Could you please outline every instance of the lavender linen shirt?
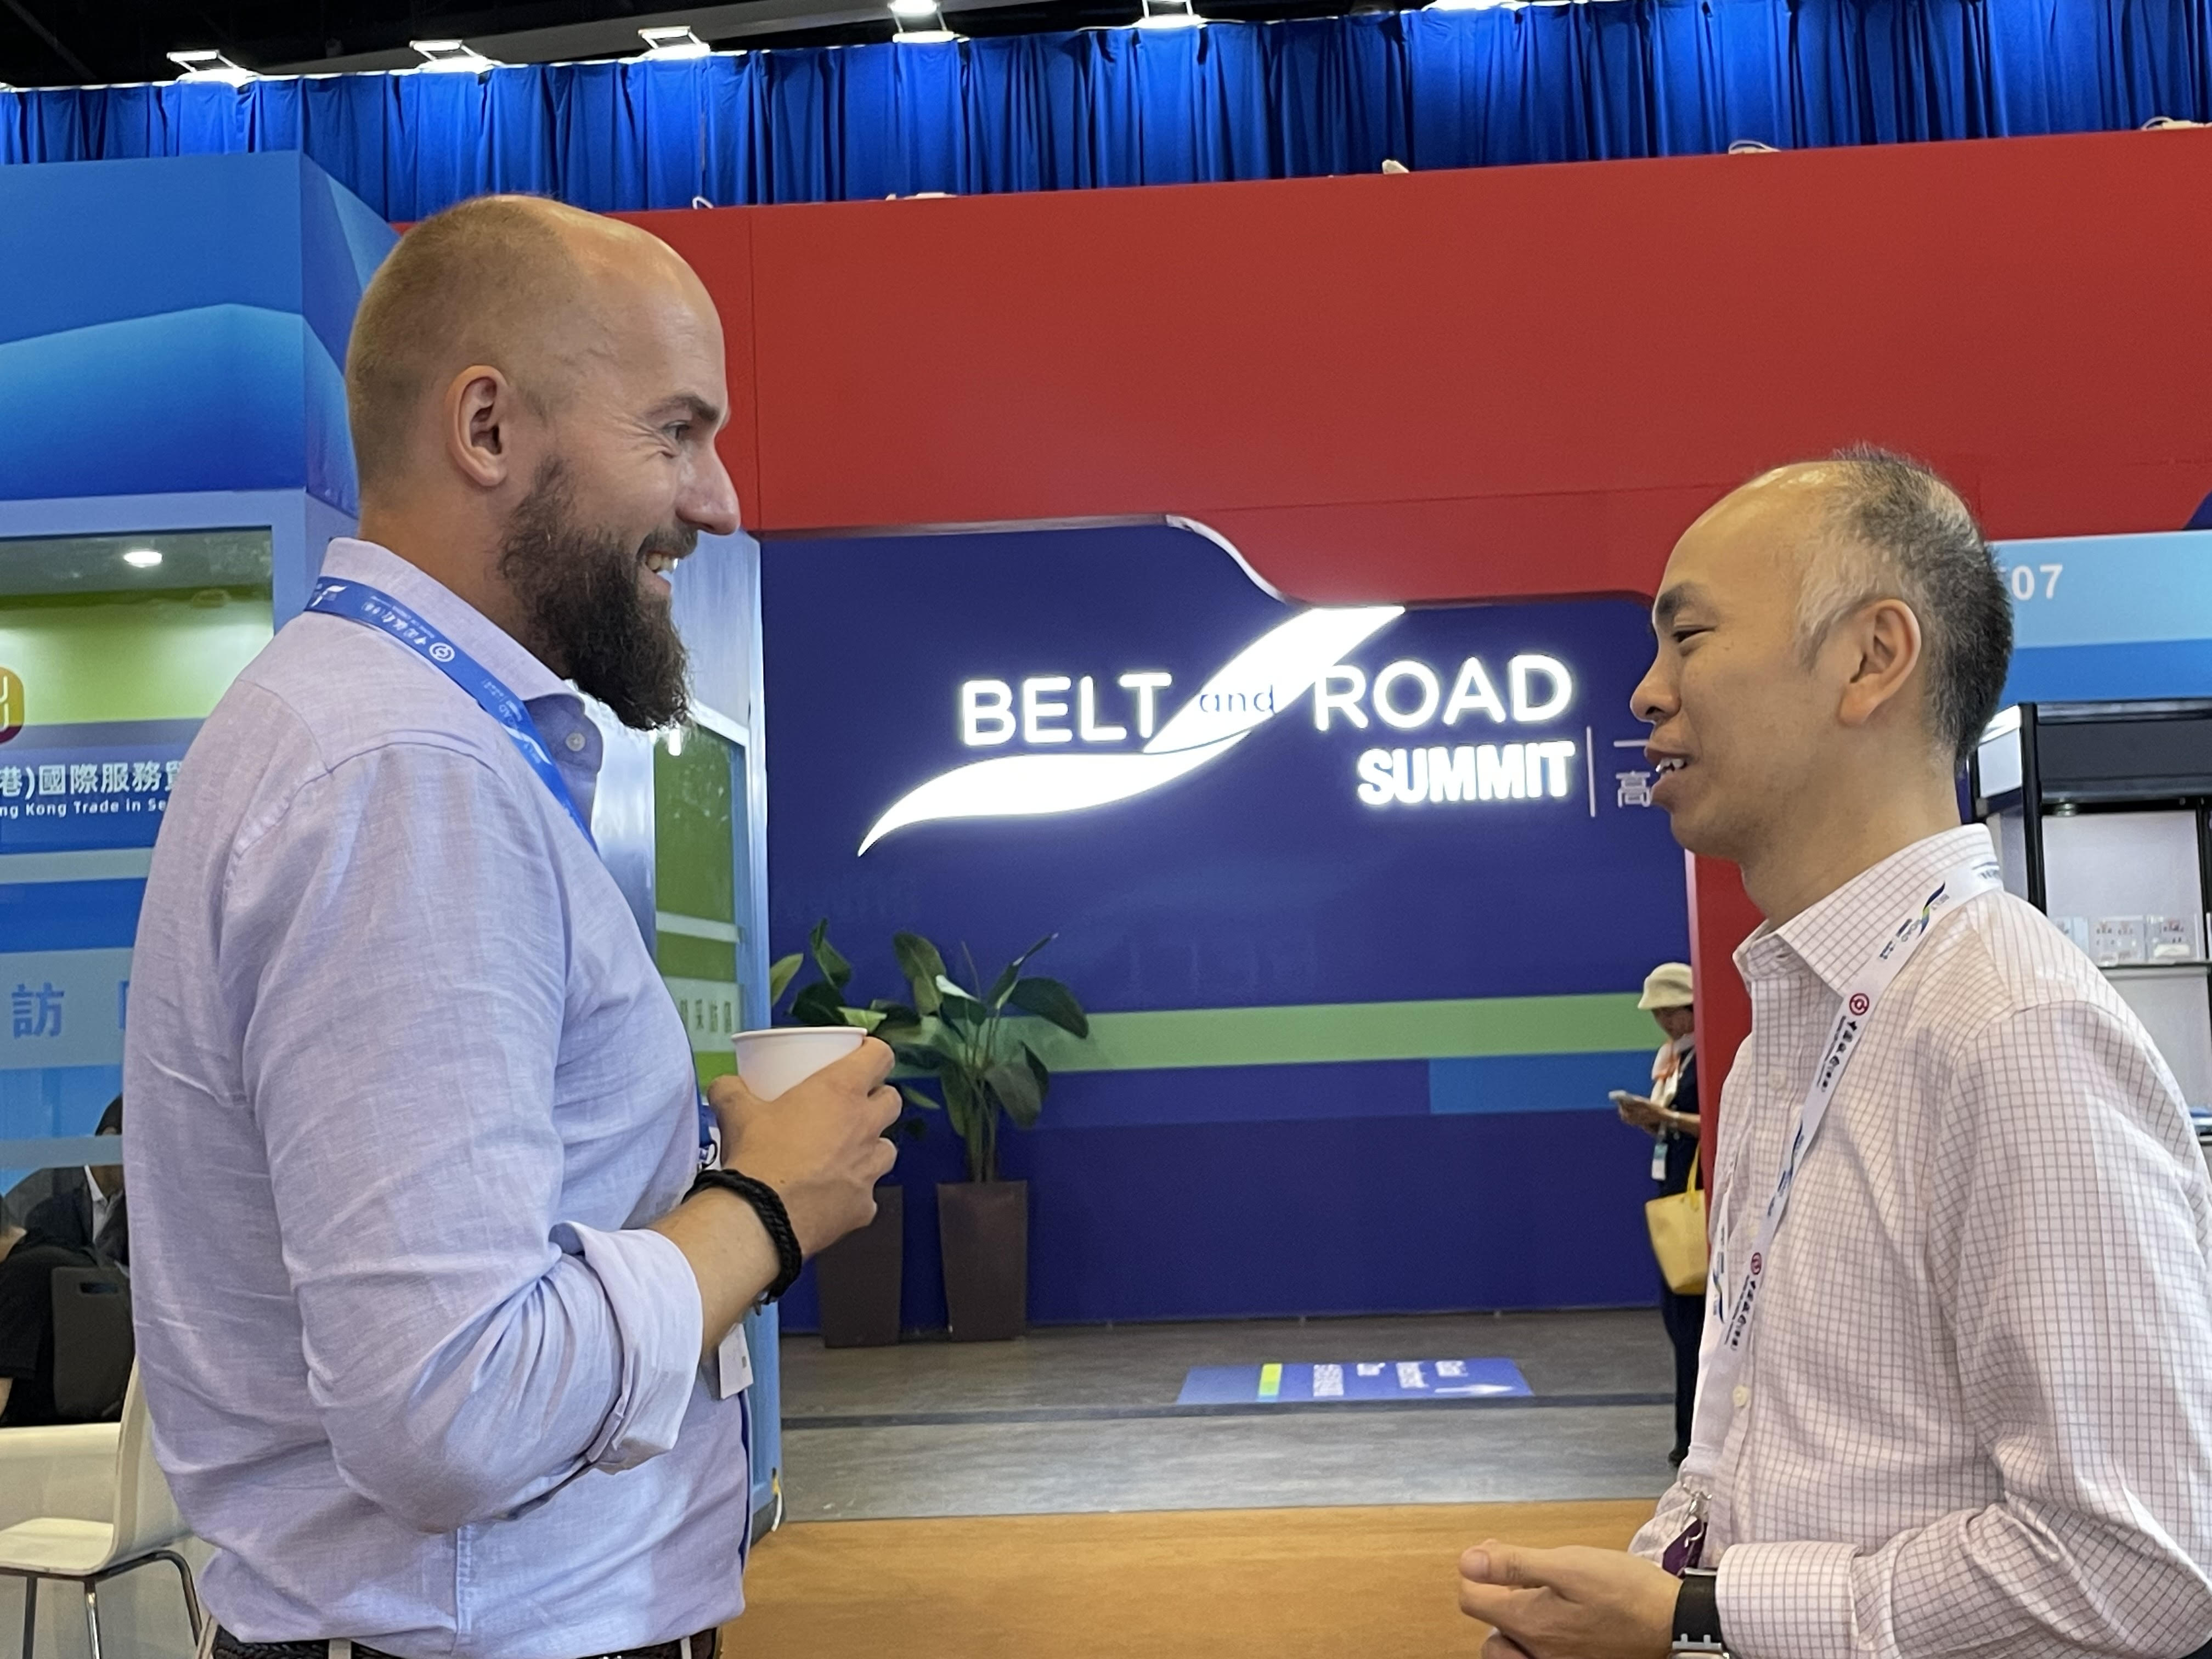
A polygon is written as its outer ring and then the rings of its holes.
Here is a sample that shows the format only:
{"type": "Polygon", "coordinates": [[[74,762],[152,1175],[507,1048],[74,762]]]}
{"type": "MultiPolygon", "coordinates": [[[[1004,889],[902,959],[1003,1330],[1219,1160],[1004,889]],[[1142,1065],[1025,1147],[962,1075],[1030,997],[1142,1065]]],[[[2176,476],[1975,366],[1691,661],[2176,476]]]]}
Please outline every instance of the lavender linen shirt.
{"type": "MultiPolygon", "coordinates": [[[[699,1363],[702,1318],[695,1278],[673,1243],[642,1226],[680,1200],[696,1161],[694,1073],[685,1031],[615,883],[551,792],[470,696],[400,642],[350,620],[311,613],[290,622],[223,696],[185,758],[153,860],[134,959],[125,1066],[138,1351],[157,1452],[186,1521],[219,1550],[203,1586],[215,1615],[247,1641],[349,1638],[415,1659],[574,1659],[700,1632],[738,1613],[749,1488],[743,1401],[714,1400],[699,1363]]],[[[600,758],[599,738],[574,691],[448,589],[379,546],[336,541],[325,571],[381,587],[439,628],[525,700],[586,814],[600,758]]]]}

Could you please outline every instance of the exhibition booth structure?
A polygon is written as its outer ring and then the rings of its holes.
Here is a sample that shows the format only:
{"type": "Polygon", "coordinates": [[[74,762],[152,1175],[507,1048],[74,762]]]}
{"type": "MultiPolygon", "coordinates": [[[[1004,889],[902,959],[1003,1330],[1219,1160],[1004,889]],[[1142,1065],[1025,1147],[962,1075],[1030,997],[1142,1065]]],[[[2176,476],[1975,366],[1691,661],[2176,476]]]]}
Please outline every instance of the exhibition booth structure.
{"type": "MultiPolygon", "coordinates": [[[[1032,1132],[998,1138],[1004,1176],[1029,1183],[1029,1316],[1053,1322],[1639,1304],[1654,1284],[1643,1227],[1650,1142],[1619,1123],[1607,1091],[1644,1084],[1658,1035],[1635,994],[1648,969],[1688,950],[1680,855],[1656,807],[1628,696],[1646,656],[1644,607],[1623,599],[1488,607],[1304,606],[1267,590],[1218,542],[1185,526],[1158,524],[778,544],[765,557],[772,933],[779,951],[801,949],[817,923],[853,968],[844,1001],[910,1000],[896,935],[933,940],[959,986],[982,994],[1007,960],[1049,934],[1022,972],[1051,976],[1089,1012],[1083,1040],[1018,1004],[1014,1026],[1048,1075],[1032,1132]]],[[[915,1107],[902,1147],[906,1326],[965,1328],[958,1298],[939,1299],[939,1209],[970,1172],[944,1113],[915,1107]]],[[[815,1322],[811,1282],[787,1299],[794,1326],[815,1322]]],[[[838,1245],[820,1271],[832,1283],[857,1246],[838,1245]]]]}
{"type": "Polygon", "coordinates": [[[2100,966],[2153,1036],[2197,1117],[2201,1139],[2212,1147],[2212,968],[2207,958],[2209,872],[2212,872],[2212,532],[2008,543],[1999,550],[2014,603],[2018,644],[2005,707],[1978,746],[1971,770],[1975,808],[1993,830],[2008,888],[2035,905],[2100,966]]]}
{"type": "MultiPolygon", "coordinates": [[[[1642,1169],[1595,1075],[1649,1057],[1649,1021],[1481,1020],[1489,997],[1623,999],[1683,931],[1679,855],[1635,799],[1627,691],[1650,650],[1640,620],[1674,538],[1732,485],[1773,464],[1870,441],[1925,459],[1958,483],[2002,538],[2177,532],[2212,489],[2212,440],[2185,392],[2212,358],[2186,269],[2203,240],[2178,208],[2212,183],[2212,132],[2179,131],[1209,186],[641,215],[698,269],[725,315],[736,417],[725,448],[766,562],[775,952],[801,951],[816,922],[854,959],[859,1000],[896,997],[895,928],[972,947],[982,975],[1049,932],[1045,957],[1092,1015],[1087,1046],[1039,1032],[1054,1080],[1032,1133],[1003,1142],[1009,1173],[1030,1179],[1036,1317],[1115,1319],[1644,1300],[1649,1255],[1632,1225],[1642,1169]],[[1364,731],[1309,685],[1209,759],[1140,732],[1135,675],[1166,674],[1152,708],[1166,721],[1267,630],[1263,595],[1328,611],[1407,608],[1329,664],[1365,675],[1364,731]],[[907,820],[970,763],[1121,778],[1177,776],[1073,811],[907,820]],[[1483,752],[1571,742],[1570,797],[1483,800],[1483,752]],[[1510,665],[1539,654],[1571,669],[1577,699],[1553,724],[1514,724],[1510,665]],[[958,295],[957,319],[926,325],[878,294],[885,270],[912,292],[958,295]],[[1251,573],[1241,600],[1200,599],[1208,549],[1251,573]],[[1467,660],[1479,659],[1507,719],[1451,702],[1467,660]],[[1176,271],[1236,304],[1136,303],[1176,271]],[[1105,593],[1091,567],[1127,562],[1130,579],[1105,593]],[[1364,908],[1374,927],[1347,951],[1346,915],[1364,908]],[[1397,1024],[1403,1002],[1462,1006],[1397,1024]]],[[[1729,956],[1758,920],[1730,866],[1690,860],[1686,917],[1708,1112],[1750,1015],[1729,956]]],[[[935,1186],[963,1173],[940,1115],[921,1110],[902,1161],[905,1322],[941,1323],[935,1186]]]]}

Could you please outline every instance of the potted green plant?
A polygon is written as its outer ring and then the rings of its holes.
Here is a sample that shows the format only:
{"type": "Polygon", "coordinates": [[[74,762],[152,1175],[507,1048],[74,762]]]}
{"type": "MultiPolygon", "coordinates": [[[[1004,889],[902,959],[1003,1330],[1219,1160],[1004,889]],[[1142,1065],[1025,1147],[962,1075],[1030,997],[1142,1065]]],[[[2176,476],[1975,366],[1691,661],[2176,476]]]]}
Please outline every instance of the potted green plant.
{"type": "MultiPolygon", "coordinates": [[[[877,1212],[871,1224],[848,1235],[817,1255],[814,1263],[823,1339],[827,1347],[895,1345],[900,1340],[902,1273],[903,1188],[888,1178],[875,1188],[877,1212]]],[[[883,1006],[857,1007],[843,1000],[854,970],[828,939],[826,918],[811,932],[806,953],[793,952],[772,964],[769,979],[770,1007],[781,1002],[811,957],[820,976],[799,988],[788,1011],[794,1024],[820,1025],[853,1025],[873,1030],[885,1018],[883,1006]]],[[[909,1137],[921,1133],[921,1121],[908,1115],[894,1128],[909,1137]]]]}
{"type": "MultiPolygon", "coordinates": [[[[1054,937],[1048,934],[1011,962],[981,995],[951,979],[939,948],[920,934],[902,931],[893,937],[894,951],[912,992],[912,1004],[881,1004],[873,1029],[892,1045],[902,1064],[936,1085],[951,1127],[964,1145],[969,1180],[938,1185],[939,1226],[951,1336],[957,1340],[1004,1340],[1020,1334],[1027,1316],[1028,1183],[1000,1179],[999,1146],[1002,1117],[1025,1129],[1035,1126],[1051,1082],[1050,1071],[1030,1039],[1035,1033],[1030,1019],[1042,1020],[1081,1040],[1089,1036],[1088,1017],[1067,987],[1056,980],[1024,973],[1025,965],[1054,937]]],[[[908,1083],[902,1087],[910,1103],[933,1109],[941,1103],[908,1083]]],[[[967,961],[969,984],[981,984],[971,957],[967,961]]]]}

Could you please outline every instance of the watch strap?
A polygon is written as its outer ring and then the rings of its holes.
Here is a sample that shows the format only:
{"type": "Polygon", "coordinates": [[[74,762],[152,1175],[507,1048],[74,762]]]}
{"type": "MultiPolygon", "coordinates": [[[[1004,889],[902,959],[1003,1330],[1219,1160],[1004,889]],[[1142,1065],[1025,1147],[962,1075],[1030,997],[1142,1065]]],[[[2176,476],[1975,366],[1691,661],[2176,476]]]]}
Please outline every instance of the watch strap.
{"type": "Polygon", "coordinates": [[[1672,1653],[1675,1656],[1728,1654],[1721,1630],[1717,1602],[1717,1572],[1711,1569],[1692,1568],[1683,1571],[1674,1616],[1672,1653]]]}
{"type": "Polygon", "coordinates": [[[730,1169],[718,1168],[701,1170],[686,1197],[713,1188],[723,1189],[744,1200],[755,1212],[775,1247],[779,1261],[779,1273],[760,1297],[761,1305],[775,1303],[789,1290],[801,1273],[805,1258],[781,1195],[766,1183],[730,1169]]]}

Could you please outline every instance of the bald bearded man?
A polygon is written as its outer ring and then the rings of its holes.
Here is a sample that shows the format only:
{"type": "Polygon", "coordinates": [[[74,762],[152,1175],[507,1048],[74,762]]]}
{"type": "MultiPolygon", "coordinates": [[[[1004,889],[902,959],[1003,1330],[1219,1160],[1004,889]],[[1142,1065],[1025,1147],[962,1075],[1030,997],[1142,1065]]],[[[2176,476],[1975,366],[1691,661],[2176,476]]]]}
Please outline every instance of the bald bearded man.
{"type": "Polygon", "coordinates": [[[739,1611],[750,1486],[742,1357],[725,1337],[809,1255],[870,1218],[897,1103],[878,1042],[766,1105],[729,1079],[708,1091],[730,1176],[700,1175],[702,1128],[687,1033],[589,830],[601,739],[579,692],[641,730],[683,717],[685,659],[669,613],[670,575],[702,534],[732,532],[738,505],[714,443],[726,414],[721,330],[702,285],[671,249],[639,230],[534,199],[484,198],[429,219],[405,236],[363,296],[347,380],[362,498],[361,538],[332,543],[313,597],[222,697],[185,759],[153,862],[137,941],[126,1057],[139,1357],[157,1452],[186,1521],[216,1549],[204,1583],[222,1659],[315,1659],[343,1650],[412,1659],[711,1659],[716,1626],[739,1611]]]}
{"type": "Polygon", "coordinates": [[[1753,1028],[1724,1084],[1711,1184],[1714,1258],[1690,1456],[1631,1553],[1480,1545],[1462,1559],[1462,1608],[1495,1627],[1484,1659],[1661,1659],[1671,1652],[1782,1659],[2176,1659],[2212,1638],[2212,1198],[2178,1086],[2139,1021],[2085,955],[1996,879],[1987,830],[1960,825],[1955,775],[1996,709],[2011,650],[2011,613],[1989,549],[1960,498],[1924,467],[1869,452],[1779,470],[1734,493],[1698,520],[1673,550],[1652,614],[1658,653],[1632,699],[1662,775],[1655,794],[1686,848],[1736,862],[1765,921],[1735,957],[1752,995],[1753,1028]]]}

